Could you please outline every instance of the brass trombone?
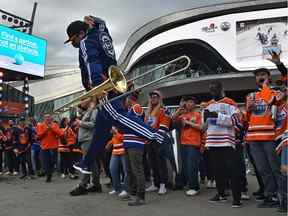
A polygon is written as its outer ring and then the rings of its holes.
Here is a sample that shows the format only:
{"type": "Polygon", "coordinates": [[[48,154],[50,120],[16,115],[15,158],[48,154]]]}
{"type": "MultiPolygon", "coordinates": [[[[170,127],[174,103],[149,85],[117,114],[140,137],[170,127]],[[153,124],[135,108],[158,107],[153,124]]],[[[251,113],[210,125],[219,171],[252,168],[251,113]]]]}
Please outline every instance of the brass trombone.
{"type": "Polygon", "coordinates": [[[131,79],[127,82],[133,82],[152,73],[169,65],[175,64],[184,60],[187,62],[178,69],[166,75],[147,83],[135,88],[132,90],[127,92],[127,83],[126,79],[121,70],[119,66],[110,66],[108,72],[108,76],[109,76],[107,80],[101,84],[97,86],[80,96],[67,103],[53,111],[53,114],[58,114],[66,111],[73,107],[78,106],[81,102],[90,97],[99,96],[101,95],[103,91],[108,92],[115,89],[118,93],[123,93],[118,96],[109,100],[111,102],[120,98],[128,95],[135,91],[139,90],[168,78],[177,74],[187,69],[190,65],[191,61],[189,57],[184,55],[177,58],[150,70],[131,79]]]}

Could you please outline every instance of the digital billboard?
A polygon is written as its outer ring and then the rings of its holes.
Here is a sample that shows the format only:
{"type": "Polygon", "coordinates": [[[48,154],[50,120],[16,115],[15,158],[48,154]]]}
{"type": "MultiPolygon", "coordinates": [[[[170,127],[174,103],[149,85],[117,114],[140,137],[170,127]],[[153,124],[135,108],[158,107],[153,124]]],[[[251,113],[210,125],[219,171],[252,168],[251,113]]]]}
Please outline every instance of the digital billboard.
{"type": "Polygon", "coordinates": [[[44,70],[46,57],[46,53],[47,41],[43,39],[30,35],[20,32],[2,25],[0,25],[0,68],[15,72],[19,72],[34,76],[40,77],[44,77],[44,70]]]}
{"type": "MultiPolygon", "coordinates": [[[[236,13],[218,16],[196,21],[167,30],[148,39],[139,46],[132,55],[126,70],[128,70],[142,57],[153,50],[170,43],[181,41],[196,40],[204,42],[219,53],[229,64],[237,70],[242,71],[253,70],[260,67],[272,68],[276,68],[274,64],[267,60],[271,51],[279,53],[282,61],[285,65],[288,65],[288,45],[287,20],[288,8],[273,9],[236,13]]],[[[201,52],[200,49],[195,52],[201,52]]]]}
{"type": "Polygon", "coordinates": [[[0,106],[0,115],[3,116],[7,116],[12,115],[14,116],[19,115],[25,111],[25,105],[24,103],[16,102],[2,101],[2,102],[0,106]]]}
{"type": "Polygon", "coordinates": [[[281,55],[282,59],[288,59],[288,44],[287,21],[287,16],[282,17],[268,18],[261,19],[251,20],[244,20],[236,22],[236,30],[237,60],[241,62],[242,61],[246,61],[267,59],[273,52],[281,55]]]}

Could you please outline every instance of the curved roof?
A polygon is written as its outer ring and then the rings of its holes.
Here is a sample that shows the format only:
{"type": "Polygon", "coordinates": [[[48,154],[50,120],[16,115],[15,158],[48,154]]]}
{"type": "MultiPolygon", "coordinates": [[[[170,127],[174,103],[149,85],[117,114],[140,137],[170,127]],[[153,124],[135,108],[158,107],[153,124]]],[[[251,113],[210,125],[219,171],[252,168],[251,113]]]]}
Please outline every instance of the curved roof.
{"type": "MultiPolygon", "coordinates": [[[[29,81],[29,94],[34,97],[36,104],[52,100],[59,98],[79,92],[84,90],[83,86],[82,86],[80,70],[74,66],[48,66],[45,72],[46,74],[43,80],[33,80],[29,81]]],[[[21,90],[24,82],[15,82],[10,84],[12,86],[20,90],[21,90]]]]}
{"type": "Polygon", "coordinates": [[[119,58],[118,63],[122,65],[122,68],[126,68],[133,54],[141,44],[150,38],[160,33],[168,30],[182,25],[211,17],[242,12],[246,12],[259,10],[279,8],[283,8],[287,7],[287,1],[279,0],[240,0],[236,1],[232,1],[229,3],[225,3],[217,4],[195,8],[169,14],[156,19],[144,25],[137,30],[129,37],[123,50],[119,58]]]}

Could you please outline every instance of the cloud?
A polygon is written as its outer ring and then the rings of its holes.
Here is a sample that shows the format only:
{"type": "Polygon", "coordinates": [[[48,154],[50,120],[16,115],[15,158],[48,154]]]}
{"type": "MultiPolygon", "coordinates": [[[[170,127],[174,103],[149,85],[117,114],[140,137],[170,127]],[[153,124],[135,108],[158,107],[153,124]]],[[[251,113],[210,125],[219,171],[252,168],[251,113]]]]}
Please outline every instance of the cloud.
{"type": "MultiPolygon", "coordinates": [[[[87,0],[83,1],[75,0],[38,0],[38,5],[33,33],[48,40],[47,65],[78,65],[78,51],[70,47],[63,44],[66,38],[66,27],[71,21],[78,20],[89,14],[101,17],[105,20],[112,36],[117,56],[119,56],[130,34],[131,34],[141,26],[155,18],[162,16],[166,14],[203,5],[225,2],[228,2],[224,0],[204,0],[200,1],[196,0],[144,0],[123,0],[119,1],[115,0],[87,0]]],[[[21,0],[21,7],[18,0],[1,1],[1,8],[6,11],[16,14],[30,20],[34,0],[21,0]]]]}

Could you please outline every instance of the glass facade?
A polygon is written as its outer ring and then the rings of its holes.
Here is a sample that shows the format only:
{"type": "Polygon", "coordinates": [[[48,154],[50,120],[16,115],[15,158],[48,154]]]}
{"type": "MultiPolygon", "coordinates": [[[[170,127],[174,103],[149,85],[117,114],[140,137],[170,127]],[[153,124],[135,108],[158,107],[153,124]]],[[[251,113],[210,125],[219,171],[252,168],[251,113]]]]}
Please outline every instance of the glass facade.
{"type": "MultiPolygon", "coordinates": [[[[219,65],[216,70],[212,70],[208,66],[208,65],[198,61],[192,57],[190,57],[191,59],[191,64],[188,69],[159,82],[166,82],[179,80],[192,79],[210,75],[227,73],[232,71],[223,70],[222,66],[219,65]]],[[[142,85],[164,76],[175,71],[181,67],[181,65],[177,64],[179,65],[171,64],[173,65],[163,67],[158,69],[151,73],[146,75],[135,82],[136,87],[137,86],[142,85]]],[[[130,79],[134,77],[134,78],[150,70],[155,69],[160,66],[162,65],[160,64],[149,64],[149,61],[148,61],[144,63],[137,64],[131,69],[128,75],[130,79]]]]}
{"type": "MultiPolygon", "coordinates": [[[[163,81],[164,82],[179,80],[190,79],[197,78],[209,75],[228,73],[236,70],[228,64],[220,54],[217,51],[200,41],[194,40],[186,40],[182,41],[176,41],[163,47],[158,48],[147,53],[136,62],[131,68],[128,73],[129,78],[135,77],[161,65],[164,64],[181,56],[184,55],[188,56],[191,60],[191,64],[187,70],[177,74],[163,81]]],[[[157,70],[150,74],[145,75],[144,77],[140,79],[135,82],[138,86],[156,79],[173,72],[185,65],[186,61],[179,61],[177,62],[161,68],[157,70]]]]}

